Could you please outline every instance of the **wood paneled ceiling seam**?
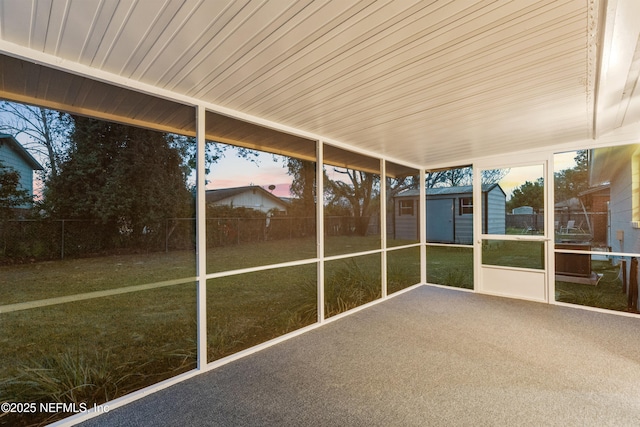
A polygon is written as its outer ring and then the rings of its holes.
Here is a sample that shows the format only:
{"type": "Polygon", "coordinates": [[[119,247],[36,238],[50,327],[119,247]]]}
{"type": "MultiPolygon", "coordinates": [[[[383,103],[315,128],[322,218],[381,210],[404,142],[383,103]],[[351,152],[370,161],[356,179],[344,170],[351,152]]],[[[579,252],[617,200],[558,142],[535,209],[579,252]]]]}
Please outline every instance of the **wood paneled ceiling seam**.
{"type": "MultiPolygon", "coordinates": [[[[198,68],[202,76],[199,81],[216,80],[211,76],[220,71],[220,67],[216,66],[208,67],[204,65],[208,60],[214,64],[223,64],[225,69],[231,67],[229,62],[233,63],[237,60],[233,59],[236,54],[242,56],[239,52],[249,52],[250,41],[259,36],[262,31],[270,31],[262,27],[256,31],[256,25],[262,24],[259,19],[254,25],[246,23],[259,18],[258,11],[246,15],[240,23],[228,21],[218,33],[218,35],[228,32],[223,36],[219,36],[220,40],[216,40],[214,49],[206,45],[195,54],[186,66],[182,68],[163,86],[169,90],[178,91],[195,98],[203,98],[196,95],[199,82],[194,80],[190,83],[188,88],[179,89],[181,83],[192,76],[198,68]],[[233,49],[229,48],[229,44],[233,45],[233,49]],[[251,30],[251,34],[248,33],[247,28],[251,30]],[[227,26],[234,26],[228,30],[227,26]]],[[[264,2],[260,4],[256,2],[251,4],[261,8],[272,7],[276,13],[282,2],[264,2]]],[[[305,3],[297,2],[293,5],[300,7],[305,3]]],[[[268,25],[279,17],[270,20],[268,25]]],[[[232,18],[238,17],[239,13],[232,18]]]]}
{"type": "MultiPolygon", "coordinates": [[[[523,97],[529,96],[530,101],[525,104],[527,108],[533,108],[537,106],[548,106],[550,101],[548,96],[549,92],[542,94],[538,89],[537,83],[533,82],[527,87],[518,88],[522,97],[517,99],[509,99],[501,93],[494,93],[489,90],[483,95],[492,95],[488,97],[482,97],[483,94],[476,95],[472,103],[468,97],[433,106],[429,106],[417,104],[413,112],[407,113],[403,112],[404,108],[396,107],[389,110],[386,105],[384,111],[379,108],[367,110],[367,114],[355,114],[344,121],[343,127],[338,127],[335,122],[331,122],[332,133],[343,135],[346,130],[350,128],[358,127],[363,123],[374,119],[379,125],[405,119],[409,117],[415,117],[415,121],[422,121],[424,116],[441,122],[447,117],[454,117],[454,121],[465,115],[472,114],[477,111],[481,111],[486,120],[487,116],[492,116],[494,111],[508,110],[512,113],[517,110],[512,108],[522,104],[523,97]],[[445,105],[448,106],[445,111],[441,110],[445,105]],[[404,114],[399,116],[393,112],[404,114]],[[491,105],[490,110],[486,105],[491,105]]],[[[575,101],[577,97],[584,97],[583,92],[578,92],[579,89],[574,86],[564,89],[566,80],[571,81],[581,76],[565,78],[557,80],[557,89],[552,92],[557,103],[558,94],[568,92],[565,96],[575,101]]]]}
{"type": "MultiPolygon", "coordinates": [[[[144,75],[140,77],[140,81],[148,82],[149,84],[163,88],[167,91],[170,82],[174,80],[179,73],[185,74],[192,73],[197,64],[195,57],[205,50],[212,50],[210,45],[207,49],[207,44],[217,38],[217,44],[221,43],[228,37],[231,32],[226,25],[221,25],[217,31],[210,31],[210,29],[215,27],[220,21],[228,15],[236,16],[247,3],[235,2],[229,2],[214,19],[209,19],[205,14],[191,14],[189,17],[191,20],[194,16],[206,23],[194,37],[193,34],[189,46],[182,46],[178,54],[171,61],[171,65],[164,67],[162,72],[158,76],[150,77],[149,72],[153,70],[149,67],[144,75]]],[[[193,32],[193,27],[201,28],[188,22],[184,24],[186,33],[193,32]]]]}
{"type": "MultiPolygon", "coordinates": [[[[417,3],[399,14],[389,17],[385,23],[378,23],[372,28],[345,43],[340,44],[337,48],[329,48],[333,44],[326,42],[315,47],[308,44],[304,45],[292,52],[288,49],[286,60],[277,62],[273,60],[265,67],[269,69],[269,73],[261,71],[259,76],[253,75],[237,83],[231,84],[228,92],[233,92],[233,96],[226,100],[224,92],[221,96],[224,100],[232,101],[245,91],[255,89],[255,83],[280,74],[286,69],[289,74],[294,66],[300,68],[302,63],[308,63],[304,59],[309,57],[313,58],[310,63],[299,70],[292,73],[287,80],[291,82],[296,80],[300,77],[312,73],[319,75],[324,74],[327,67],[335,61],[341,61],[340,57],[347,55],[353,55],[356,47],[361,51],[374,46],[379,51],[379,43],[385,41],[384,35],[388,38],[392,36],[389,32],[389,25],[396,25],[398,15],[410,19],[417,20],[418,12],[425,9],[429,10],[436,3],[417,3]],[[258,78],[266,75],[266,77],[258,78]]],[[[343,37],[357,25],[353,24],[343,32],[339,33],[334,37],[343,37]]],[[[385,5],[401,5],[401,2],[392,2],[385,5]]],[[[259,91],[265,95],[269,95],[265,91],[259,91]]],[[[374,13],[370,13],[368,18],[374,13]]]]}
{"type": "MultiPolygon", "coordinates": [[[[518,80],[513,82],[505,82],[503,74],[485,79],[481,79],[481,83],[471,82],[466,86],[459,84],[453,84],[457,78],[461,84],[468,76],[463,76],[447,81],[443,79],[440,83],[422,90],[417,90],[414,81],[413,86],[406,85],[394,91],[390,89],[384,89],[372,96],[356,96],[357,101],[353,103],[352,98],[336,99],[331,104],[331,114],[325,118],[335,124],[345,120],[352,121],[375,108],[386,109],[392,109],[398,102],[404,106],[417,105],[422,105],[426,102],[432,102],[436,99],[444,97],[448,99],[452,96],[451,87],[455,88],[454,92],[460,94],[459,99],[449,100],[448,104],[464,99],[469,98],[469,91],[484,93],[495,93],[497,98],[503,98],[509,84],[516,85],[528,82],[540,86],[539,70],[532,68],[530,64],[523,64],[505,72],[522,71],[525,75],[518,75],[518,80]],[[483,86],[488,86],[489,90],[480,91],[483,86]],[[352,111],[350,115],[345,115],[345,110],[352,111]],[[392,98],[384,97],[388,93],[392,98]],[[494,85],[489,85],[492,81],[494,85]],[[362,103],[362,107],[357,106],[362,103]],[[357,113],[353,113],[354,109],[357,113]]],[[[556,75],[561,76],[566,75],[565,69],[584,64],[581,53],[576,55],[576,62],[569,64],[561,64],[557,59],[567,60],[566,52],[547,59],[549,63],[556,66],[552,69],[544,70],[545,83],[557,81],[556,75]]],[[[322,106],[317,105],[306,108],[292,116],[280,116],[282,120],[295,123],[296,119],[315,111],[320,111],[322,106]]],[[[489,66],[485,72],[493,72],[489,66]]],[[[584,78],[584,76],[577,76],[577,78],[584,78]]],[[[519,90],[517,86],[513,89],[519,90]]]]}
{"type": "MultiPolygon", "coordinates": [[[[387,77],[375,76],[376,81],[371,77],[372,83],[361,82],[357,85],[349,84],[349,93],[354,93],[358,90],[365,91],[365,93],[371,93],[372,88],[376,88],[376,93],[381,94],[388,92],[393,94],[397,97],[401,93],[403,88],[411,92],[415,92],[415,88],[416,80],[421,76],[429,76],[431,69],[420,72],[417,77],[411,74],[399,82],[387,77]]],[[[304,98],[312,96],[316,103],[322,103],[323,100],[317,98],[317,94],[312,94],[308,92],[302,93],[296,93],[296,98],[301,101],[295,101],[291,98],[291,102],[282,101],[283,107],[273,108],[273,105],[269,110],[270,114],[277,116],[281,108],[287,108],[298,112],[302,111],[296,104],[303,102],[304,98]]],[[[537,51],[548,57],[543,63],[537,62],[537,66],[541,66],[547,63],[555,63],[568,53],[563,51],[549,57],[548,54],[549,45],[545,46],[540,44],[537,51]]],[[[583,39],[573,34],[571,39],[557,40],[552,44],[561,46],[569,40],[577,42],[583,39]]],[[[322,92],[325,101],[335,99],[335,93],[330,91],[325,87],[322,92]]],[[[495,64],[487,64],[482,70],[495,73],[495,64]]],[[[519,55],[531,62],[531,51],[523,52],[519,55]]],[[[519,68],[526,71],[532,65],[529,63],[518,66],[519,68]]],[[[346,100],[344,89],[338,91],[346,100]]],[[[504,64],[509,64],[508,58],[505,58],[504,64]]],[[[402,72],[408,74],[410,70],[403,70],[402,72]]],[[[453,62],[450,67],[456,68],[453,62]]],[[[294,117],[288,117],[289,120],[294,120],[294,117]]],[[[266,98],[263,103],[268,101],[266,98]]],[[[257,106],[250,106],[254,108],[257,106]]]]}
{"type": "MultiPolygon", "coordinates": [[[[252,69],[250,80],[257,79],[256,75],[261,71],[254,69],[253,65],[248,63],[260,55],[264,55],[271,46],[282,44],[281,39],[293,31],[297,27],[287,28],[294,25],[290,20],[281,24],[279,28],[270,33],[268,37],[278,37],[269,43],[266,42],[267,36],[251,48],[252,56],[247,54],[238,59],[235,63],[218,72],[218,70],[213,70],[200,81],[193,85],[193,90],[189,94],[195,97],[209,98],[211,92],[218,86],[225,87],[224,92],[216,92],[216,98],[223,102],[228,101],[226,94],[229,92],[234,92],[243,89],[244,87],[238,88],[227,83],[226,80],[229,76],[235,77],[248,69],[252,69]],[[285,32],[283,34],[274,35],[278,32],[285,32]]],[[[329,6],[316,3],[312,3],[294,13],[295,17],[304,21],[313,16],[313,10],[309,10],[311,5],[317,7],[316,12],[325,8],[331,9],[329,6]],[[298,15],[306,15],[306,17],[301,17],[298,15]]],[[[296,56],[297,50],[309,46],[302,41],[295,39],[293,45],[288,46],[286,50],[281,56],[285,55],[287,58],[296,56]]],[[[309,34],[305,38],[313,39],[315,34],[309,34]]],[[[268,59],[274,62],[277,57],[273,56],[268,59]]],[[[296,3],[296,5],[302,5],[302,3],[296,3]]],[[[213,51],[210,56],[214,55],[213,51]]]]}
{"type": "MultiPolygon", "coordinates": [[[[190,25],[190,20],[194,15],[198,15],[198,9],[204,5],[203,1],[199,1],[189,7],[189,3],[187,2],[180,4],[168,24],[159,30],[158,34],[150,45],[145,54],[134,68],[123,74],[128,78],[143,81],[155,81],[156,83],[160,80],[159,76],[154,77],[147,74],[150,70],[164,70],[163,73],[176,65],[177,59],[173,57],[171,66],[166,66],[166,64],[158,64],[163,53],[172,50],[171,45],[178,39],[183,32],[190,31],[185,28],[190,27],[190,30],[193,34],[193,28],[198,28],[197,25],[190,25]]],[[[208,26],[213,26],[217,21],[218,15],[213,13],[209,15],[208,26]]],[[[190,49],[192,45],[183,48],[182,53],[190,49]]],[[[201,35],[194,37],[194,44],[201,35]]],[[[204,19],[205,15],[200,13],[201,18],[204,19]]]]}
{"type": "MultiPolygon", "coordinates": [[[[330,82],[335,83],[337,79],[333,74],[324,80],[325,83],[317,83],[318,87],[323,89],[323,91],[326,90],[326,82],[330,82]]],[[[415,56],[407,60],[407,64],[413,64],[414,67],[418,67],[415,56]]],[[[566,16],[563,17],[556,20],[560,22],[562,26],[566,28],[567,24],[566,20],[566,16]]],[[[434,61],[433,55],[429,54],[423,54],[429,61],[434,61]]],[[[365,74],[363,69],[358,69],[357,74],[365,74]]],[[[537,35],[539,35],[538,26],[535,30],[537,35]]],[[[289,84],[287,89],[291,90],[291,85],[289,84]]],[[[355,67],[351,72],[356,73],[355,67]]],[[[379,79],[385,76],[377,76],[378,80],[379,79]]],[[[500,42],[504,42],[504,39],[501,38],[500,42]]],[[[522,36],[518,35],[516,39],[516,40],[522,36]]],[[[259,104],[257,104],[252,106],[255,108],[259,104]]],[[[264,97],[261,99],[269,99],[264,97]]],[[[439,47],[435,49],[442,49],[439,47]]],[[[388,61],[388,58],[384,59],[388,61]]],[[[293,93],[297,91],[291,91],[293,93]]],[[[530,22],[528,25],[531,26],[530,22]]],[[[583,26],[580,27],[582,30],[583,26]]],[[[548,22],[545,24],[548,25],[548,22]]],[[[396,51],[399,49],[395,49],[396,51]]],[[[309,95],[309,93],[306,94],[309,95]]]]}

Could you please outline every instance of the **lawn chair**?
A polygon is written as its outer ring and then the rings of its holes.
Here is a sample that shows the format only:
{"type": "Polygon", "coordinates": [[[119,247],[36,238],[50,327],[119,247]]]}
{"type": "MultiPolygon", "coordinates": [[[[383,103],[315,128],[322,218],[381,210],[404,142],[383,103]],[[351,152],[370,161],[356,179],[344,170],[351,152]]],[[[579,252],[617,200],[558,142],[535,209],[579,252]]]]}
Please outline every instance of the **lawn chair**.
{"type": "Polygon", "coordinates": [[[566,226],[560,228],[560,233],[564,233],[567,234],[578,229],[575,228],[575,220],[568,220],[566,226]]]}

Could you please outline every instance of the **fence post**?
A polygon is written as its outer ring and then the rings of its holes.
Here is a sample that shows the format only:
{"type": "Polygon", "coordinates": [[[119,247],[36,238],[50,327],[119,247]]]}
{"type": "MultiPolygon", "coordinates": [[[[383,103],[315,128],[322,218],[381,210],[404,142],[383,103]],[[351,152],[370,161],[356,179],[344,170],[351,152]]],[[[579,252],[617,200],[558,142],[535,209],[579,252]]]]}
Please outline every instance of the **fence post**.
{"type": "Polygon", "coordinates": [[[64,243],[65,226],[65,221],[63,218],[61,221],[61,259],[64,259],[64,243]]]}
{"type": "Polygon", "coordinates": [[[621,260],[622,280],[622,293],[626,294],[627,292],[627,274],[626,263],[627,265],[625,258],[621,260]]]}
{"type": "Polygon", "coordinates": [[[632,257],[630,264],[629,284],[628,305],[628,309],[633,312],[638,312],[638,260],[636,257],[632,257]]]}

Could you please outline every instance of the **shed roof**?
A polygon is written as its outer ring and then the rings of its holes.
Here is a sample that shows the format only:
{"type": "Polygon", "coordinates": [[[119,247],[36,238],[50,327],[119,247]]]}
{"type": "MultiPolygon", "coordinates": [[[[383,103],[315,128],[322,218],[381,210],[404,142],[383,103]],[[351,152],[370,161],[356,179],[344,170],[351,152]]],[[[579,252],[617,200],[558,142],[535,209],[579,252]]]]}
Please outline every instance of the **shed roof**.
{"type": "MultiPolygon", "coordinates": [[[[435,195],[450,195],[467,194],[471,195],[473,192],[473,186],[455,186],[451,187],[446,187],[426,188],[426,196],[435,195]]],[[[419,195],[419,189],[409,189],[402,192],[394,197],[414,197],[419,195]]],[[[482,184],[482,192],[485,193],[492,190],[493,188],[498,187],[500,191],[504,193],[499,185],[500,184],[482,184]]]]}

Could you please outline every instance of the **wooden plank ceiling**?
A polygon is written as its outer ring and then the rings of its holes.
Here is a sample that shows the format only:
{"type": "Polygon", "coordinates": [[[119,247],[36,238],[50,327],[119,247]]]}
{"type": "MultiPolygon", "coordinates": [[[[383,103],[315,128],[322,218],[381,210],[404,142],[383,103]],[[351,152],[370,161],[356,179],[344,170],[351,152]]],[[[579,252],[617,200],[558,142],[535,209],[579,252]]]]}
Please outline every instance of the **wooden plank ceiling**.
{"type": "Polygon", "coordinates": [[[470,158],[590,138],[593,132],[594,96],[597,62],[598,4],[597,0],[433,1],[388,0],[336,1],[288,0],[268,1],[132,0],[34,1],[0,0],[0,42],[2,73],[1,97],[43,103],[72,111],[106,115],[171,130],[193,133],[193,108],[108,85],[110,79],[120,87],[132,82],[167,93],[263,119],[415,166],[466,163],[470,158]],[[51,63],[35,69],[28,59],[51,63]],[[94,70],[100,81],[92,81],[93,76],[80,70],[94,70]]]}

